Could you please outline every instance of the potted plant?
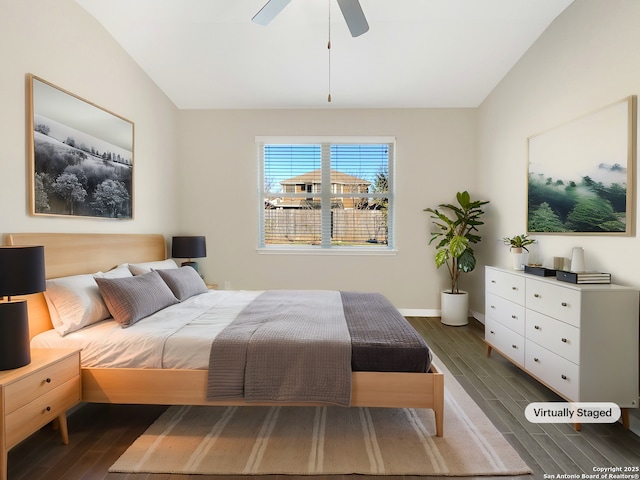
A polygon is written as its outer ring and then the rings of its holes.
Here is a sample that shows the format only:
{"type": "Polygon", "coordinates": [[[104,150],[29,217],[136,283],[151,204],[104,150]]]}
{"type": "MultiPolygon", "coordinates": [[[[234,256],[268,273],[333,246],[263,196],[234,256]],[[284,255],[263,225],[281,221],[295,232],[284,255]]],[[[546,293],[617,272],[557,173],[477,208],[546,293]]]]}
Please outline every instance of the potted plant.
{"type": "Polygon", "coordinates": [[[512,255],[512,264],[514,269],[518,270],[522,270],[527,259],[529,251],[527,246],[535,243],[535,240],[531,238],[526,234],[519,235],[516,235],[512,237],[504,237],[503,240],[504,244],[510,246],[510,251],[512,255]]]}
{"type": "Polygon", "coordinates": [[[484,213],[482,206],[489,203],[489,201],[472,200],[468,192],[464,191],[456,194],[458,205],[448,204],[440,204],[437,209],[427,208],[423,210],[431,214],[432,222],[436,229],[432,234],[429,244],[437,240],[435,257],[436,267],[446,265],[451,279],[451,288],[442,292],[441,297],[441,322],[447,325],[464,325],[468,323],[468,292],[459,290],[458,282],[461,273],[473,271],[476,265],[476,261],[472,245],[478,243],[481,239],[477,227],[484,224],[480,219],[484,213]],[[444,212],[438,209],[446,209],[448,214],[444,212]]]}

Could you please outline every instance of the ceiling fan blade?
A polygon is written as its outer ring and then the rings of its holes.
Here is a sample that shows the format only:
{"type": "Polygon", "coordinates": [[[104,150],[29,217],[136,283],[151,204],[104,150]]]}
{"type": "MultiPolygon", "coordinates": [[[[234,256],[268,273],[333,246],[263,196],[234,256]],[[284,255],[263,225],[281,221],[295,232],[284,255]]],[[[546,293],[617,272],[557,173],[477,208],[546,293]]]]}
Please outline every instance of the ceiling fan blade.
{"type": "Polygon", "coordinates": [[[264,26],[268,25],[290,2],[290,0],[269,0],[262,8],[252,19],[253,22],[258,24],[264,26]]]}
{"type": "Polygon", "coordinates": [[[352,37],[356,37],[361,35],[369,30],[369,26],[365,17],[364,13],[358,0],[337,0],[352,37]]]}

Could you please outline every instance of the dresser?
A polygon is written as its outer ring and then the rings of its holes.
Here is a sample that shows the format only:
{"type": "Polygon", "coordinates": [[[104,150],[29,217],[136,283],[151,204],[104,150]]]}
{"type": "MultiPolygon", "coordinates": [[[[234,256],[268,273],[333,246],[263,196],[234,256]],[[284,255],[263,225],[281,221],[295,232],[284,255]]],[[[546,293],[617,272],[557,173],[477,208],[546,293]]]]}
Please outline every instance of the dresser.
{"type": "Polygon", "coordinates": [[[575,402],[613,402],[621,406],[623,423],[629,428],[628,408],[637,408],[639,397],[639,294],[637,289],[611,284],[573,284],[559,281],[552,277],[542,277],[506,268],[485,267],[485,341],[488,347],[487,354],[495,350],[567,400],[575,402]]]}
{"type": "Polygon", "coordinates": [[[31,349],[31,364],[12,370],[0,371],[0,480],[6,480],[8,451],[13,447],[47,423],[57,418],[63,444],[69,442],[66,418],[66,411],[80,402],[81,394],[80,365],[80,355],[79,350],[31,349]]]}

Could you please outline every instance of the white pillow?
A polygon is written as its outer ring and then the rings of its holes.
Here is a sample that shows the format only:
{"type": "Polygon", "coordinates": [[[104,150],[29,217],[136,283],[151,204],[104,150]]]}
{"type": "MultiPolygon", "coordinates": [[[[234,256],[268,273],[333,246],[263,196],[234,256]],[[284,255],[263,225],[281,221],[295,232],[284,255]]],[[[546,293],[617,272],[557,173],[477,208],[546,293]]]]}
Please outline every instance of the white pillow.
{"type": "Polygon", "coordinates": [[[167,260],[141,263],[133,264],[128,264],[129,270],[134,276],[139,275],[150,272],[152,270],[170,269],[179,268],[176,262],[172,259],[165,259],[167,260]]]}
{"type": "Polygon", "coordinates": [[[92,324],[110,317],[109,311],[101,296],[93,274],[84,274],[47,280],[46,284],[45,299],[48,306],[52,323],[56,331],[62,336],[92,324]]]}
{"type": "Polygon", "coordinates": [[[98,276],[102,278],[119,278],[130,277],[133,275],[130,270],[127,264],[122,264],[106,272],[99,272],[94,276],[98,276]]]}

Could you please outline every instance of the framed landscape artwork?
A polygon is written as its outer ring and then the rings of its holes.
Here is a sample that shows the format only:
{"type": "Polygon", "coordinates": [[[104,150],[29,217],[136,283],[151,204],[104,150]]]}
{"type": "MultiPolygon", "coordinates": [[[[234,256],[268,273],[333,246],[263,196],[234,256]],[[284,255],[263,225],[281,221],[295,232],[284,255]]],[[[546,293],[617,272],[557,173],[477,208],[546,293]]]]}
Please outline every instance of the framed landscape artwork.
{"type": "Polygon", "coordinates": [[[31,187],[30,197],[31,213],[35,215],[48,215],[126,219],[133,219],[133,176],[134,126],[132,122],[112,113],[33,75],[27,76],[28,115],[28,129],[31,187]]]}
{"type": "Polygon", "coordinates": [[[539,234],[566,234],[631,235],[635,234],[634,217],[634,186],[636,155],[636,96],[630,96],[621,101],[542,133],[528,138],[528,177],[527,232],[539,234]]]}

